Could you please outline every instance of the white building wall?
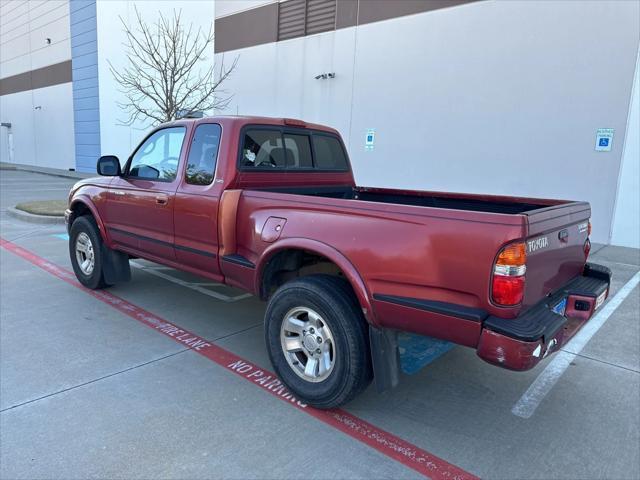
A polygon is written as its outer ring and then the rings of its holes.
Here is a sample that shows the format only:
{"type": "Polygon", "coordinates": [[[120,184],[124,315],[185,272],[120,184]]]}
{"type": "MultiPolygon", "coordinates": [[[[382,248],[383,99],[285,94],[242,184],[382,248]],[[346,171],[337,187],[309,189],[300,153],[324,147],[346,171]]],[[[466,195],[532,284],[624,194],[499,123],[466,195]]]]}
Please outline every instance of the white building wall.
{"type": "MultiPolygon", "coordinates": [[[[74,167],[73,138],[73,120],[71,83],[57,85],[13,93],[0,96],[0,121],[13,124],[10,131],[3,127],[1,136],[0,161],[66,169],[74,167]],[[9,158],[8,133],[13,137],[13,159],[9,158]]],[[[16,0],[0,3],[0,78],[5,78],[65,61],[71,58],[69,38],[69,0],[16,0]],[[52,42],[47,44],[47,37],[52,42]]]]}
{"type": "Polygon", "coordinates": [[[32,91],[24,91],[6,95],[0,96],[0,121],[3,123],[11,123],[11,130],[5,127],[1,127],[0,161],[7,163],[36,163],[34,128],[34,112],[32,91]],[[12,155],[10,155],[11,142],[13,149],[12,155]],[[11,135],[11,141],[9,139],[11,135]]]}
{"type": "Polygon", "coordinates": [[[612,230],[611,243],[617,245],[636,248],[640,248],[640,107],[640,56],[636,67],[632,99],[622,161],[612,230]]]}
{"type": "Polygon", "coordinates": [[[591,202],[595,242],[608,242],[625,131],[635,56],[638,46],[639,2],[524,1],[490,2],[473,3],[225,53],[226,57],[240,55],[238,70],[226,85],[235,97],[230,109],[233,113],[299,117],[328,124],[339,129],[347,141],[357,181],[360,185],[587,200],[591,202]],[[615,128],[612,152],[594,151],[597,128],[615,128]],[[377,130],[374,150],[364,151],[364,135],[368,128],[377,130]],[[336,72],[334,80],[314,80],[320,72],[336,72]]]}
{"type": "MultiPolygon", "coordinates": [[[[328,124],[340,130],[347,142],[349,129],[353,78],[355,28],[351,28],[285,41],[261,45],[225,54],[226,59],[239,58],[237,69],[223,87],[234,96],[229,108],[220,114],[281,116],[328,124]],[[338,71],[336,78],[332,80],[315,80],[317,74],[338,71]]],[[[222,55],[218,54],[215,61],[221,61],[222,55]]]]}
{"type": "MultiPolygon", "coordinates": [[[[32,90],[33,105],[40,108],[34,111],[34,147],[37,166],[67,170],[76,168],[75,160],[72,85],[71,82],[32,90]]],[[[21,163],[29,163],[16,156],[15,160],[21,163]]]]}
{"type": "MultiPolygon", "coordinates": [[[[97,0],[97,11],[98,61],[99,83],[100,139],[102,154],[112,154],[118,156],[122,164],[150,129],[151,122],[137,122],[130,126],[122,124],[127,120],[128,114],[117,104],[126,101],[109,68],[109,60],[116,69],[124,68],[127,63],[122,44],[127,40],[120,21],[120,17],[130,24],[136,22],[135,8],[137,8],[144,20],[149,23],[154,23],[159,17],[159,12],[166,16],[172,16],[174,11],[180,10],[182,15],[181,19],[185,26],[192,24],[195,31],[199,26],[206,33],[213,27],[214,17],[214,2],[209,0],[204,1],[156,2],[141,0],[97,0]]],[[[213,45],[206,60],[213,62],[213,45]]]]}

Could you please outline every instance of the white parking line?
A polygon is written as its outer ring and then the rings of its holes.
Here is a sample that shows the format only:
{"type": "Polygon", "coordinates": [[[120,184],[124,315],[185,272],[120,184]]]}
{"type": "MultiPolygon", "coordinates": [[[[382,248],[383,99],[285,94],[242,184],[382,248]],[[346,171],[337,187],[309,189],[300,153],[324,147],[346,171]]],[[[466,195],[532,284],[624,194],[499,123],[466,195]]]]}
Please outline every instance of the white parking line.
{"type": "Polygon", "coordinates": [[[540,403],[551,390],[557,381],[575,358],[613,313],[640,282],[640,272],[637,272],[602,309],[597,315],[588,321],[585,325],[565,346],[545,368],[518,401],[511,410],[514,415],[524,418],[530,418],[540,403]]]}
{"type": "MultiPolygon", "coordinates": [[[[157,266],[148,266],[140,264],[135,261],[131,261],[130,264],[134,267],[144,271],[147,273],[154,275],[167,280],[171,282],[217,299],[229,303],[238,301],[252,296],[251,294],[247,293],[236,296],[230,296],[203,288],[200,283],[189,282],[179,279],[171,275],[163,273],[159,270],[167,267],[158,268],[157,266]]],[[[214,284],[218,286],[223,284],[214,284]]]]}

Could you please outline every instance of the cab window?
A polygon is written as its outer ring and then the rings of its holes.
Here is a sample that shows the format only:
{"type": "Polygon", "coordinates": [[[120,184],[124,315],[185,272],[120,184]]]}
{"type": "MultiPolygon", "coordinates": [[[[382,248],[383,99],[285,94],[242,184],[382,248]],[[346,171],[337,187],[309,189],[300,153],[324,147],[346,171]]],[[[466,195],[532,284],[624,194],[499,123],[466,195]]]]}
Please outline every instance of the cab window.
{"type": "Polygon", "coordinates": [[[213,182],[221,134],[221,127],[217,124],[200,124],[195,130],[188,157],[185,179],[188,184],[197,185],[209,185],[213,182]]]}
{"type": "Polygon", "coordinates": [[[312,156],[310,139],[308,135],[284,134],[284,143],[285,165],[286,168],[298,169],[313,168],[312,156]]]}
{"type": "Polygon", "coordinates": [[[186,130],[185,127],[171,127],[157,131],[147,138],[134,154],[130,163],[128,173],[128,177],[143,179],[165,181],[171,181],[176,178],[180,154],[186,130]]]}
{"type": "Polygon", "coordinates": [[[344,170],[348,169],[348,162],[344,150],[340,141],[335,137],[327,135],[314,135],[313,140],[315,155],[315,167],[322,170],[344,170]]]}
{"type": "Polygon", "coordinates": [[[284,168],[285,164],[284,151],[281,133],[279,130],[247,130],[244,136],[243,146],[241,156],[241,166],[248,169],[255,168],[264,168],[269,169],[284,168]]]}
{"type": "Polygon", "coordinates": [[[287,129],[269,128],[249,128],[244,132],[239,164],[240,169],[245,171],[254,169],[267,170],[285,170],[289,172],[304,170],[315,170],[348,171],[349,167],[348,161],[341,142],[333,135],[318,133],[308,130],[295,131],[287,129]]]}
{"type": "Polygon", "coordinates": [[[309,135],[284,133],[278,130],[261,130],[257,129],[246,131],[243,144],[241,166],[247,169],[254,168],[297,170],[305,168],[309,169],[313,168],[312,153],[309,135]]]}

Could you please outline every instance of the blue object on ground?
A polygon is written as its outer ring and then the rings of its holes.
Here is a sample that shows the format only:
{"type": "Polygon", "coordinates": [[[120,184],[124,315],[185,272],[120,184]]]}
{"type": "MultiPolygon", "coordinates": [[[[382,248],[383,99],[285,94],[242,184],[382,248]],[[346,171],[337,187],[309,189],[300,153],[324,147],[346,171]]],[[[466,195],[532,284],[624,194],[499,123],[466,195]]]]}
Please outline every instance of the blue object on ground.
{"type": "Polygon", "coordinates": [[[398,336],[398,343],[400,352],[401,368],[404,373],[411,375],[416,373],[427,365],[433,362],[453,348],[456,344],[431,337],[416,335],[408,333],[400,333],[398,336]]]}
{"type": "Polygon", "coordinates": [[[63,240],[68,241],[69,239],[69,237],[67,233],[63,233],[59,234],[53,234],[53,236],[63,240]]]}

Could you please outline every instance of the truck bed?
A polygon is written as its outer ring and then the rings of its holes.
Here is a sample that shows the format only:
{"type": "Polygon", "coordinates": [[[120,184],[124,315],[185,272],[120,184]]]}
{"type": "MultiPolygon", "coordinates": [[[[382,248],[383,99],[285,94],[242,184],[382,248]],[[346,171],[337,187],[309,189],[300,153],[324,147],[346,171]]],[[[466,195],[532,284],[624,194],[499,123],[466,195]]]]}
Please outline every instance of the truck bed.
{"type": "MultiPolygon", "coordinates": [[[[504,318],[512,318],[581,273],[585,258],[583,250],[586,234],[582,229],[591,215],[588,203],[556,200],[415,191],[340,186],[288,187],[275,186],[242,190],[237,209],[237,254],[257,264],[266,245],[255,243],[271,217],[286,219],[281,239],[312,239],[340,252],[348,258],[368,287],[370,296],[402,297],[410,301],[438,302],[504,318]],[[506,244],[515,240],[528,241],[543,238],[544,248],[530,251],[523,305],[513,308],[498,307],[489,302],[491,272],[496,254],[506,244]],[[559,241],[559,232],[568,230],[567,240],[559,241]]],[[[379,304],[381,326],[439,337],[449,329],[440,324],[424,321],[407,324],[399,317],[387,317],[379,304]]],[[[463,319],[462,324],[471,330],[468,338],[445,338],[469,345],[478,340],[479,326],[463,319]]]]}
{"type": "Polygon", "coordinates": [[[492,213],[511,214],[521,214],[536,210],[553,206],[571,203],[566,201],[556,200],[537,199],[466,194],[454,194],[439,192],[417,191],[401,191],[388,189],[361,187],[339,187],[270,188],[266,191],[321,197],[403,205],[492,213]]]}

